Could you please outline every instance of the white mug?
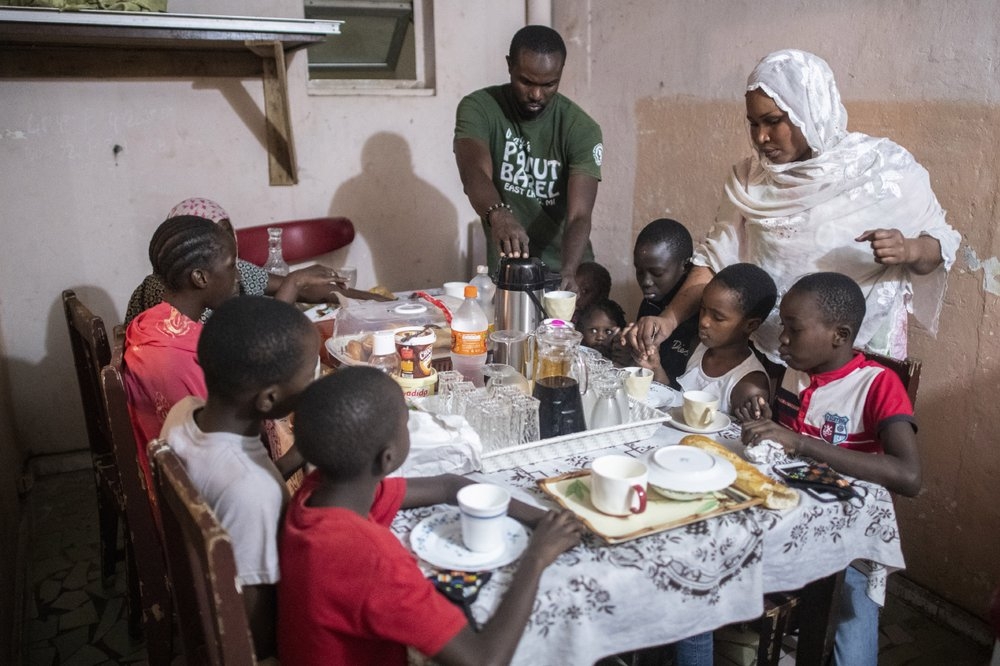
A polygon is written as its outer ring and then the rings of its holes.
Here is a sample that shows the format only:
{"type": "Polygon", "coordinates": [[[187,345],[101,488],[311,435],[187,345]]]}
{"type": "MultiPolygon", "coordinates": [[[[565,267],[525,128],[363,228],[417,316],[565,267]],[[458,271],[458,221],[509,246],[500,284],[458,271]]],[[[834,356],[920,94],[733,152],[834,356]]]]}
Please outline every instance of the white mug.
{"type": "Polygon", "coordinates": [[[457,498],[460,511],[461,531],[464,546],[473,552],[491,552],[500,550],[504,547],[506,515],[511,497],[507,490],[494,484],[480,483],[465,486],[458,491],[457,498]]]}
{"type": "Polygon", "coordinates": [[[453,281],[451,282],[445,282],[443,285],[444,294],[460,299],[464,299],[464,291],[465,287],[471,284],[467,282],[453,281]]]}
{"type": "Polygon", "coordinates": [[[571,291],[551,291],[543,294],[543,304],[548,318],[554,318],[566,320],[568,321],[572,319],[575,309],[577,295],[571,291]]]}
{"type": "Polygon", "coordinates": [[[632,397],[640,401],[645,401],[648,395],[651,385],[653,377],[653,372],[651,369],[632,366],[623,369],[628,372],[624,382],[626,392],[632,397]]]}
{"type": "Polygon", "coordinates": [[[687,424],[694,427],[708,427],[713,423],[719,404],[719,396],[706,391],[684,391],[683,396],[682,416],[687,424]]]}
{"type": "Polygon", "coordinates": [[[647,466],[642,461],[623,455],[605,455],[594,460],[591,473],[591,500],[595,508],[603,513],[615,516],[624,516],[641,513],[646,510],[646,492],[648,472],[647,466]]]}

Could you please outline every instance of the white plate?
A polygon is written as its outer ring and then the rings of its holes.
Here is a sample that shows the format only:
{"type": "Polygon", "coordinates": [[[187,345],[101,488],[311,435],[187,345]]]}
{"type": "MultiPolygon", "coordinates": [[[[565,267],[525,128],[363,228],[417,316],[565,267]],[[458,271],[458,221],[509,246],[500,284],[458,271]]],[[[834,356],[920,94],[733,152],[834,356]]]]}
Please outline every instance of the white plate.
{"type": "Polygon", "coordinates": [[[528,532],[524,526],[509,516],[505,518],[505,546],[493,552],[481,553],[468,550],[462,542],[460,520],[460,512],[456,509],[450,509],[429,516],[415,526],[410,535],[410,544],[416,554],[426,562],[441,569],[463,571],[479,571],[495,569],[508,564],[518,559],[528,545],[528,532]]]}
{"type": "Polygon", "coordinates": [[[648,481],[654,486],[684,493],[706,493],[721,490],[729,486],[736,480],[737,472],[732,463],[695,447],[678,445],[672,445],[651,450],[645,454],[644,459],[648,468],[648,481]]]}
{"type": "Polygon", "coordinates": [[[686,423],[684,420],[681,406],[669,408],[668,413],[671,417],[670,425],[682,431],[698,434],[706,434],[718,432],[728,427],[731,423],[731,419],[727,414],[717,411],[711,425],[703,427],[693,426],[686,423]]]}
{"type": "Polygon", "coordinates": [[[663,410],[672,406],[678,399],[679,393],[670,387],[654,381],[651,385],[645,402],[649,406],[658,409],[663,410]]]}

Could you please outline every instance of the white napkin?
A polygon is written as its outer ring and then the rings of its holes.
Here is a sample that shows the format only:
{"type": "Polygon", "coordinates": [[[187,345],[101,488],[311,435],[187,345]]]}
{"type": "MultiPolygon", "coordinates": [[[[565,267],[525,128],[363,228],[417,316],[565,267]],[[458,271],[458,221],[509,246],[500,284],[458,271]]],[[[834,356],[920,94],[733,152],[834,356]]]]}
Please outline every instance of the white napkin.
{"type": "Polygon", "coordinates": [[[390,476],[431,476],[447,473],[464,474],[481,469],[481,442],[478,435],[463,417],[451,415],[436,415],[427,411],[411,410],[409,414],[408,425],[411,443],[410,453],[399,470],[390,476]]]}
{"type": "Polygon", "coordinates": [[[746,458],[757,465],[778,463],[787,461],[790,458],[785,453],[783,448],[779,443],[769,439],[763,439],[757,445],[745,447],[744,452],[746,458]]]}

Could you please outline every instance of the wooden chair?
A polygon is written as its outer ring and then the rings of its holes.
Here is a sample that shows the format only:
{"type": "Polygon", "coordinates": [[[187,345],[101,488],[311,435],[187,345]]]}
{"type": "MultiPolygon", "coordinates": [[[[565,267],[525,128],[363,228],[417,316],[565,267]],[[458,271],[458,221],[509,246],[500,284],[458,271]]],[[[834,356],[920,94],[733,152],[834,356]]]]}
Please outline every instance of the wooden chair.
{"type": "Polygon", "coordinates": [[[894,371],[899,377],[911,401],[911,405],[915,406],[920,377],[922,362],[918,359],[911,357],[901,360],[864,350],[865,357],[869,360],[875,361],[894,371]]]}
{"type": "Polygon", "coordinates": [[[173,580],[185,657],[188,664],[219,666],[255,664],[256,660],[248,621],[241,592],[236,583],[237,570],[231,540],[208,505],[193,486],[183,464],[170,447],[163,440],[155,440],[149,444],[149,457],[161,513],[171,575],[173,580]]]}
{"type": "Polygon", "coordinates": [[[268,228],[275,227],[282,229],[282,251],[285,261],[291,265],[344,247],[353,241],[355,234],[353,223],[349,219],[342,217],[322,217],[289,221],[238,229],[236,233],[239,259],[240,258],[262,267],[268,259],[268,228]]]}
{"type": "Polygon", "coordinates": [[[124,515],[124,507],[116,462],[113,453],[107,418],[101,394],[99,377],[101,369],[110,361],[111,351],[105,327],[101,318],[95,315],[80,301],[72,290],[61,292],[82,402],[97,492],[100,542],[100,554],[102,581],[106,586],[113,579],[118,558],[117,540],[119,521],[124,515]]]}
{"type": "Polygon", "coordinates": [[[124,329],[116,325],[111,361],[103,368],[100,376],[104,405],[110,427],[112,446],[120,477],[128,531],[127,560],[133,579],[139,580],[139,585],[129,590],[130,609],[140,609],[141,623],[146,639],[149,664],[169,664],[173,655],[172,628],[174,613],[164,549],[157,522],[158,510],[150,501],[151,493],[146,484],[138,463],[136,442],[127,406],[126,394],[121,374],[124,348],[124,329]]]}

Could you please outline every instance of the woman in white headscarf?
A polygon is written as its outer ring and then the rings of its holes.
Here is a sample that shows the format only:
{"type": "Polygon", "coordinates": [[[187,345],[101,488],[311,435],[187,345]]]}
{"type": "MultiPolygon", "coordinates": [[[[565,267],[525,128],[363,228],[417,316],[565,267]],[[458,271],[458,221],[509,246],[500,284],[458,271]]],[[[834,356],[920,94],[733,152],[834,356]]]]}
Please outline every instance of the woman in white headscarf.
{"type": "MultiPolygon", "coordinates": [[[[912,313],[929,332],[935,334],[948,271],[954,260],[961,236],[945,222],[945,214],[930,187],[928,174],[907,150],[889,140],[847,131],[847,114],[828,64],[816,55],[796,50],[779,50],[757,63],[746,84],[746,104],[753,155],[732,167],[714,226],[694,254],[693,266],[683,288],[660,316],[644,318],[629,332],[629,342],[641,352],[654,348],[680,323],[697,311],[702,290],[714,273],[733,263],[748,262],[760,266],[775,279],[780,297],[805,273],[834,270],[852,277],[865,292],[867,312],[855,345],[900,359],[906,356],[907,313],[912,313]]],[[[780,327],[777,306],[753,338],[759,349],[776,363],[780,327]]]]}

